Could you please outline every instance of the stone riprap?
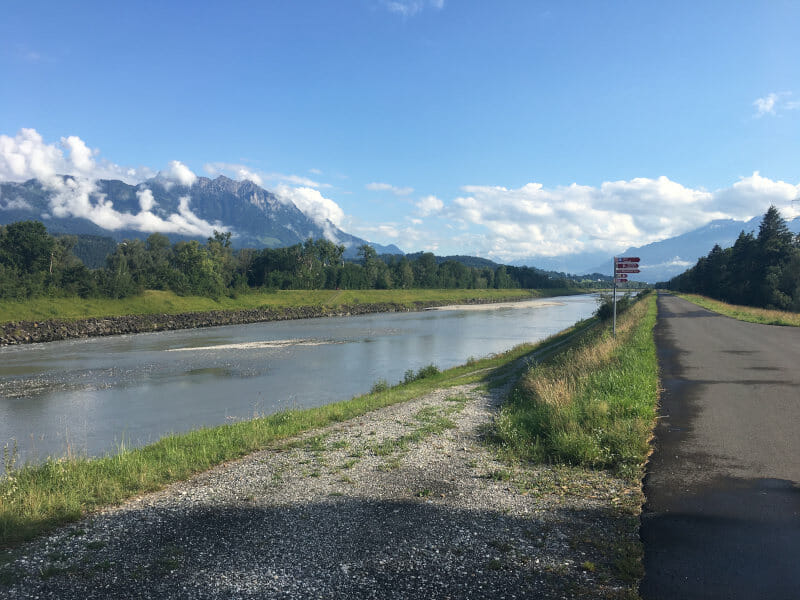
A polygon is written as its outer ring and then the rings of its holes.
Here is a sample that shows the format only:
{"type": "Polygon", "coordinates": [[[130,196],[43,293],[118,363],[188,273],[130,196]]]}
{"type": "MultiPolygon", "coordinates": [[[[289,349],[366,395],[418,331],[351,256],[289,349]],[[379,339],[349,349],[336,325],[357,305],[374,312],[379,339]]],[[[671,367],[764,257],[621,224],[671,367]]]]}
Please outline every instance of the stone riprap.
{"type": "MultiPolygon", "coordinates": [[[[310,306],[248,309],[228,311],[222,310],[173,314],[148,314],[66,320],[21,321],[11,322],[0,325],[0,346],[45,342],[69,339],[195,328],[297,319],[342,316],[384,312],[405,312],[446,305],[442,302],[417,302],[411,307],[397,303],[370,303],[330,307],[322,306],[310,306]]],[[[482,303],[476,300],[471,303],[482,303]]]]}

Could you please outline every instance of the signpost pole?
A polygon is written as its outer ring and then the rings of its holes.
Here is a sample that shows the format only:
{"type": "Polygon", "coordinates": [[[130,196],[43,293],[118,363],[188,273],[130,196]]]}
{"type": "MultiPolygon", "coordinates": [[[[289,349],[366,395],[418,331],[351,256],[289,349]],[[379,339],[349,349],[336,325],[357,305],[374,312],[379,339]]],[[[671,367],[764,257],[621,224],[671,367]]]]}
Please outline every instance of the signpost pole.
{"type": "Polygon", "coordinates": [[[616,255],[613,259],[613,271],[614,275],[613,292],[613,314],[612,335],[615,339],[616,335],[616,317],[617,313],[616,300],[617,278],[617,260],[616,255]]]}

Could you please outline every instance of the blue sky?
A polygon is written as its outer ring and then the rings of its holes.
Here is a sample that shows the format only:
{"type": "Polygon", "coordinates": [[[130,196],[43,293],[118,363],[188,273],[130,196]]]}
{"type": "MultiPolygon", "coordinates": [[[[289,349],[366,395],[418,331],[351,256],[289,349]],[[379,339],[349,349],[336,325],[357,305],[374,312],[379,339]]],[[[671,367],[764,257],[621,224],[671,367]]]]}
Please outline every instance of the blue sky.
{"type": "Polygon", "coordinates": [[[473,254],[503,260],[596,251],[611,253],[688,231],[714,218],[746,218],[762,213],[773,202],[789,217],[800,213],[800,171],[800,2],[563,2],[459,0],[345,0],[238,2],[48,2],[10,0],[3,5],[0,46],[0,179],[15,180],[38,174],[43,155],[58,172],[71,170],[88,178],[115,175],[135,182],[179,164],[200,176],[247,177],[350,232],[380,243],[395,243],[407,251],[473,254]]]}

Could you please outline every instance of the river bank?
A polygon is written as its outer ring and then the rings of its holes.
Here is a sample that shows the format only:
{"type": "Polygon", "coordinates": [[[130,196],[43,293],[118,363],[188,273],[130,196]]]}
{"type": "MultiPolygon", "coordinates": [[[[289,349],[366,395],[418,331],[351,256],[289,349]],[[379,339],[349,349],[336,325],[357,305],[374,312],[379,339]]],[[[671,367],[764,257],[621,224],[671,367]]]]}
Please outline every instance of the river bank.
{"type": "Polygon", "coordinates": [[[485,437],[527,357],[492,375],[490,386],[481,375],[488,365],[480,363],[434,379],[425,394],[294,437],[275,440],[267,448],[151,494],[108,509],[7,552],[0,566],[6,597],[102,598],[109,597],[239,598],[279,597],[284,598],[535,598],[634,597],[636,579],[628,573],[626,548],[636,544],[636,517],[641,501],[638,485],[605,470],[503,461],[485,437]]]}
{"type": "Polygon", "coordinates": [[[640,481],[651,427],[640,430],[643,446],[634,457],[610,445],[601,464],[587,451],[575,466],[565,466],[558,448],[540,447],[547,455],[523,455],[508,439],[529,436],[531,425],[545,428],[536,435],[572,439],[575,449],[602,428],[619,429],[607,417],[632,421],[621,429],[639,429],[630,402],[657,401],[656,370],[650,360],[655,306],[652,298],[620,316],[617,339],[591,319],[535,347],[526,346],[432,375],[424,368],[411,381],[344,402],[172,436],[151,445],[99,459],[58,459],[37,467],[23,467],[0,480],[0,534],[8,548],[0,553],[0,585],[8,598],[184,597],[189,598],[265,597],[397,598],[460,597],[489,598],[635,598],[641,571],[638,519],[642,500],[640,481]],[[530,376],[558,392],[558,407],[565,409],[591,397],[599,410],[582,411],[583,418],[565,432],[562,419],[518,422],[513,416],[524,396],[543,410],[556,407],[547,397],[531,392],[530,376]],[[619,369],[625,364],[650,383],[619,388],[619,369]],[[572,382],[563,381],[558,368],[571,366],[580,375],[572,382]]]}
{"type": "MultiPolygon", "coordinates": [[[[108,316],[93,316],[85,318],[52,318],[37,320],[14,320],[0,324],[0,346],[36,343],[80,338],[232,325],[311,318],[347,316],[385,312],[409,312],[456,304],[472,305],[524,300],[546,297],[547,293],[540,291],[500,290],[493,294],[475,294],[473,298],[464,293],[474,290],[455,290],[463,293],[449,293],[444,297],[436,291],[418,290],[416,294],[404,291],[402,301],[390,301],[338,303],[334,301],[343,297],[343,292],[335,292],[323,301],[317,299],[318,294],[309,294],[309,304],[284,304],[277,302],[256,307],[214,310],[125,314],[108,316]]],[[[376,296],[375,290],[361,292],[361,296],[376,296]]],[[[387,298],[391,298],[391,294],[382,294],[387,298]]],[[[299,301],[291,298],[292,303],[299,301]]]]}

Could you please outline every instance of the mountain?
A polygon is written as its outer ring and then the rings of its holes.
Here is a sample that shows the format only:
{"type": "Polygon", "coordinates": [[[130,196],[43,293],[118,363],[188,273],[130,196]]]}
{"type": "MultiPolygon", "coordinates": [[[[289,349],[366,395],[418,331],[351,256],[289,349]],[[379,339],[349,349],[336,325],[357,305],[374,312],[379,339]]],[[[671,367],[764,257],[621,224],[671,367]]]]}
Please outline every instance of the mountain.
{"type": "MultiPolygon", "coordinates": [[[[717,243],[723,248],[732,246],[742,231],[755,233],[757,235],[762,216],[758,216],[748,221],[726,220],[715,220],[702,227],[678,236],[643,246],[627,248],[620,256],[636,256],[641,258],[640,267],[642,272],[635,278],[651,283],[666,281],[692,267],[700,257],[706,256],[717,243]]],[[[606,261],[591,269],[602,273],[610,274],[612,269],[612,257],[607,257],[606,261]]],[[[800,232],[800,217],[788,222],[789,229],[794,233],[800,232]]]]}
{"type": "Polygon", "coordinates": [[[355,256],[359,245],[370,243],[379,254],[404,254],[397,246],[375,244],[344,232],[327,220],[314,220],[302,212],[291,202],[285,201],[250,181],[235,181],[221,175],[217,179],[197,178],[191,186],[183,185],[158,177],[134,186],[117,180],[97,180],[92,187],[82,188],[82,183],[70,177],[62,177],[63,186],[69,193],[57,194],[37,180],[30,180],[23,183],[0,182],[0,224],[33,219],[42,220],[52,234],[89,234],[97,236],[109,236],[116,240],[146,237],[155,231],[161,231],[173,241],[196,239],[204,241],[211,235],[213,229],[232,232],[232,242],[235,247],[281,247],[300,243],[309,238],[325,238],[344,245],[346,256],[355,256]]]}
{"type": "MultiPolygon", "coordinates": [[[[585,252],[576,254],[551,257],[539,257],[520,259],[510,262],[511,266],[529,266],[544,270],[563,273],[582,274],[586,274],[592,271],[599,271],[594,266],[606,259],[606,254],[602,252],[585,252]]],[[[611,257],[607,260],[611,265],[611,257]]],[[[606,272],[605,268],[600,272],[606,272]]]]}

